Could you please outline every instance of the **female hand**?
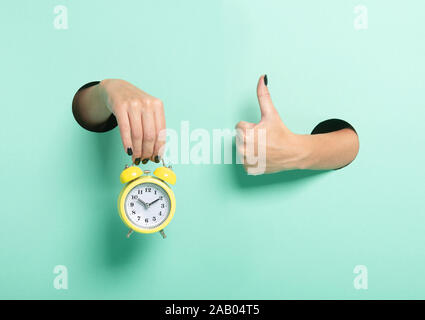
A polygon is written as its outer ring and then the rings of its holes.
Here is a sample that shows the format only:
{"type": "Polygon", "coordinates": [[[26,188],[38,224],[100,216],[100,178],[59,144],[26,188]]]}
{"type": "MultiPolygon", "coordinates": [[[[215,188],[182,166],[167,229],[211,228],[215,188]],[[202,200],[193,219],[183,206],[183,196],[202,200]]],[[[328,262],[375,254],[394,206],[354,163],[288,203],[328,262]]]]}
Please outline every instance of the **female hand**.
{"type": "Polygon", "coordinates": [[[344,129],[323,134],[305,135],[296,134],[289,130],[283,122],[273,104],[267,86],[267,77],[261,76],[257,86],[257,94],[261,112],[261,120],[258,124],[241,121],[236,126],[238,132],[237,141],[237,150],[243,161],[244,167],[248,174],[254,175],[296,169],[334,169],[339,168],[351,162],[356,157],[359,147],[358,137],[354,130],[344,129]]]}
{"type": "Polygon", "coordinates": [[[106,106],[116,117],[119,128],[124,149],[128,154],[132,156],[133,161],[137,166],[141,160],[144,165],[150,160],[159,162],[163,152],[163,147],[165,143],[165,139],[159,139],[160,132],[166,128],[164,109],[163,104],[161,100],[146,93],[125,80],[115,79],[105,79],[99,83],[99,94],[106,106]]]}

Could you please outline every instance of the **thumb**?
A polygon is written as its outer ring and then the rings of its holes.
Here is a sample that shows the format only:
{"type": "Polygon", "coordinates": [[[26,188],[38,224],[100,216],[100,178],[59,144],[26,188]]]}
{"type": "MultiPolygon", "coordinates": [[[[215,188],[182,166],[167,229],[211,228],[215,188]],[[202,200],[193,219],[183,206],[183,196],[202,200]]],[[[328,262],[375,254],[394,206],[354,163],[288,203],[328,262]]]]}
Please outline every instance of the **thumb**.
{"type": "Polygon", "coordinates": [[[267,75],[263,75],[265,76],[261,76],[258,82],[257,87],[257,96],[261,111],[261,115],[262,119],[265,118],[272,116],[278,116],[278,113],[273,104],[269,91],[267,87],[267,75]]]}

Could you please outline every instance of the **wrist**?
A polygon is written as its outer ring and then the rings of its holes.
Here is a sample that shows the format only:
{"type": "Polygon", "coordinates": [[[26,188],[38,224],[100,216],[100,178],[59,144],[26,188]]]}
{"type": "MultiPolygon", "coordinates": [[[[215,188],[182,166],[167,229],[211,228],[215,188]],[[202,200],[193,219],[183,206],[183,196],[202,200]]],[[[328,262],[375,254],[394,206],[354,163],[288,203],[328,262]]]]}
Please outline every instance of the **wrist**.
{"type": "Polygon", "coordinates": [[[311,159],[313,159],[312,152],[312,144],[309,135],[301,135],[290,132],[289,134],[285,132],[285,136],[278,140],[286,142],[280,145],[277,152],[272,155],[270,162],[273,171],[280,171],[295,170],[308,169],[311,167],[312,163],[311,159]]]}
{"type": "Polygon", "coordinates": [[[314,144],[311,138],[311,135],[296,135],[297,137],[297,147],[298,145],[297,152],[297,159],[295,165],[296,169],[304,170],[307,169],[311,169],[314,165],[314,144]]]}
{"type": "Polygon", "coordinates": [[[100,100],[105,107],[110,113],[114,114],[114,112],[112,108],[112,105],[109,98],[107,89],[108,87],[108,83],[110,83],[112,79],[105,79],[101,81],[97,87],[97,92],[99,100],[100,100]]]}

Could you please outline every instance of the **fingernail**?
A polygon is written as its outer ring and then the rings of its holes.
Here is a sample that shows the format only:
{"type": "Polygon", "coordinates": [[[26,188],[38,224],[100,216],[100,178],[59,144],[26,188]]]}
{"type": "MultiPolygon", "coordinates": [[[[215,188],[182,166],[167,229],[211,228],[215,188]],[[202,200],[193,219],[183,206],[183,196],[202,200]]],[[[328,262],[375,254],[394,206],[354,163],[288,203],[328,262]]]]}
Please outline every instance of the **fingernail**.
{"type": "Polygon", "coordinates": [[[144,159],[142,162],[142,164],[146,164],[149,160],[150,159],[144,159]]]}
{"type": "Polygon", "coordinates": [[[264,83],[267,87],[268,83],[268,79],[266,74],[264,77],[264,83]]]}
{"type": "Polygon", "coordinates": [[[155,159],[155,163],[159,163],[160,162],[160,158],[157,154],[157,156],[155,156],[154,161],[155,159]]]}
{"type": "Polygon", "coordinates": [[[131,148],[127,148],[127,153],[130,157],[133,153],[131,148]]]}
{"type": "Polygon", "coordinates": [[[135,164],[137,165],[141,164],[140,163],[141,158],[136,158],[135,160],[135,164]]]}

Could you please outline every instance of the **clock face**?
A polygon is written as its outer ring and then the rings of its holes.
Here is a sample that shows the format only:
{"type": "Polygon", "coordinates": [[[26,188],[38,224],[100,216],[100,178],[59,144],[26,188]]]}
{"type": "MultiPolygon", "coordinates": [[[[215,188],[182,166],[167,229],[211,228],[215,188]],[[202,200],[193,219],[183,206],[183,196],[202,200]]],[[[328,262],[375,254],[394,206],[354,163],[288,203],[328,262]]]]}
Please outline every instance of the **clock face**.
{"type": "Polygon", "coordinates": [[[137,185],[130,191],[126,197],[124,206],[125,208],[126,214],[131,223],[140,228],[145,229],[152,229],[157,227],[163,223],[167,218],[170,212],[170,199],[166,191],[159,185],[152,183],[142,183],[137,185]]]}

